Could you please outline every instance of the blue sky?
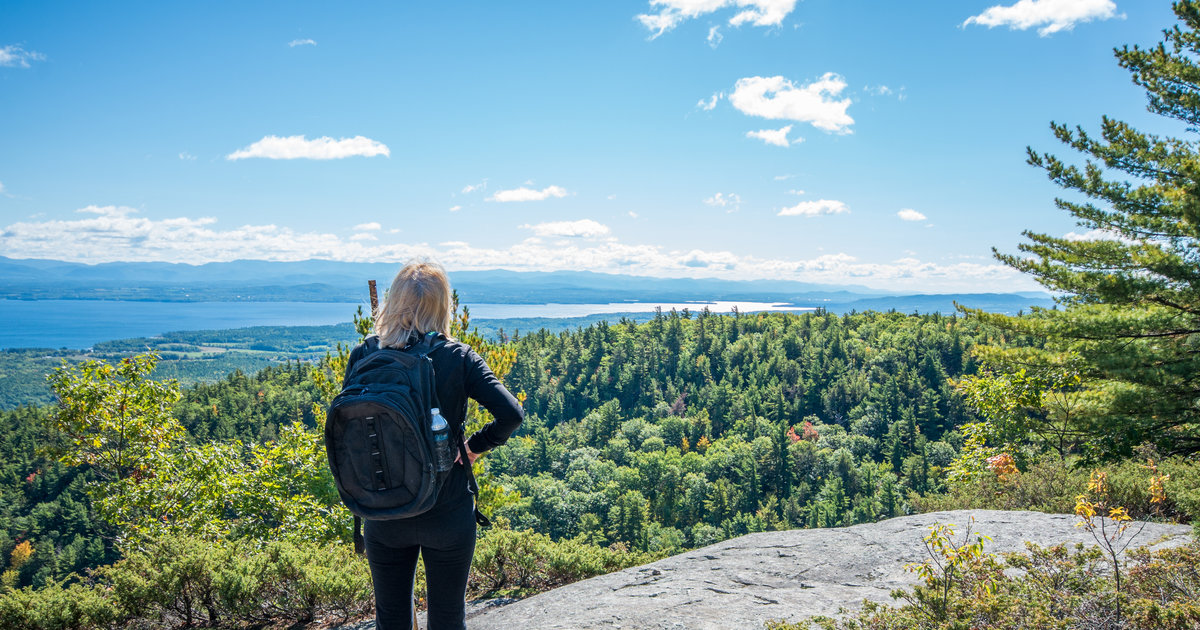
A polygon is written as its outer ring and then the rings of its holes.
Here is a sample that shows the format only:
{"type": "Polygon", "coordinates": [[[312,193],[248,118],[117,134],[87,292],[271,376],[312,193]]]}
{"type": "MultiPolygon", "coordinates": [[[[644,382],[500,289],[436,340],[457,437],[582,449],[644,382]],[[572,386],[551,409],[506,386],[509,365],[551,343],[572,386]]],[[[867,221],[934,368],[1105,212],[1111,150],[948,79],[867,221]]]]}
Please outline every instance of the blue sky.
{"type": "Polygon", "coordinates": [[[860,0],[695,0],[497,3],[163,2],[80,3],[8,1],[0,11],[0,256],[82,261],[149,260],[196,263],[231,259],[397,261],[424,254],[456,269],[579,270],[662,276],[777,278],[923,291],[1028,290],[1037,286],[993,261],[990,247],[1013,252],[1024,228],[1056,234],[1083,233],[1052,201],[1061,192],[1024,161],[1025,146],[1071,156],[1048,132],[1050,120],[1096,128],[1105,113],[1150,131],[1182,135],[1184,130],[1145,112],[1145,97],[1111,57],[1115,45],[1153,45],[1174,21],[1168,2],[1117,0],[860,0]]]}

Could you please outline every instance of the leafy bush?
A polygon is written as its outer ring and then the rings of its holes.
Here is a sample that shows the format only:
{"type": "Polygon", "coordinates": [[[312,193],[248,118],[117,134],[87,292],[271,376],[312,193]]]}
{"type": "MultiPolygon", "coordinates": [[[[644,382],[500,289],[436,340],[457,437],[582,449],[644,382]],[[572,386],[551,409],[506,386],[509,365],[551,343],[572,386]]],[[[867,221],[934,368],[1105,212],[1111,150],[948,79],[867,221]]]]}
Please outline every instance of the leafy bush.
{"type": "Polygon", "coordinates": [[[946,493],[921,496],[914,493],[908,497],[909,504],[918,512],[946,511],[965,509],[1030,510],[1052,513],[1073,513],[1076,497],[1086,489],[1088,473],[1074,468],[1057,458],[1048,458],[1033,463],[1023,472],[1002,477],[994,474],[977,475],[949,485],[946,493]]]}
{"type": "Polygon", "coordinates": [[[264,601],[267,610],[277,616],[308,621],[323,613],[336,613],[343,619],[368,610],[372,603],[373,590],[369,568],[364,557],[356,555],[348,545],[305,545],[286,542],[271,543],[264,551],[267,596],[264,601]]]}
{"type": "Polygon", "coordinates": [[[104,589],[77,583],[65,587],[62,582],[55,582],[36,590],[29,587],[7,591],[0,595],[0,627],[28,630],[68,630],[82,628],[108,627],[119,618],[118,608],[109,594],[104,589]]]}
{"type": "Polygon", "coordinates": [[[602,547],[576,539],[554,542],[546,535],[534,532],[495,528],[483,534],[478,541],[468,592],[474,596],[523,596],[561,586],[580,580],[648,562],[655,558],[651,555],[627,551],[623,546],[602,547]]]}
{"type": "Polygon", "coordinates": [[[372,604],[372,590],[368,563],[345,545],[326,545],[276,542],[258,550],[246,542],[215,543],[192,537],[164,537],[151,540],[116,563],[95,571],[95,581],[64,586],[59,582],[41,590],[23,589],[0,593],[0,628],[69,629],[107,628],[113,625],[162,627],[256,623],[279,619],[307,621],[330,613],[344,619],[367,612],[372,604]]]}
{"type": "Polygon", "coordinates": [[[181,620],[188,626],[201,619],[214,624],[222,618],[214,584],[214,576],[226,559],[227,551],[194,538],[163,537],[153,541],[140,551],[131,553],[124,559],[101,572],[111,585],[114,597],[126,617],[135,618],[154,615],[181,620]]]}
{"type": "Polygon", "coordinates": [[[1121,628],[1132,630],[1185,630],[1200,627],[1200,540],[1186,546],[1155,551],[1143,549],[1130,553],[1124,588],[1116,590],[1097,548],[1054,546],[1045,548],[1027,542],[1027,554],[1009,554],[1002,562],[992,553],[958,553],[969,545],[943,547],[942,560],[955,560],[958,568],[951,580],[944,571],[927,575],[924,583],[911,590],[898,590],[891,595],[906,602],[897,608],[866,601],[863,609],[838,620],[819,618],[794,623],[777,621],[766,624],[767,630],[894,630],[917,628],[935,630],[978,628],[1006,629],[1121,628]]]}
{"type": "MultiPolygon", "coordinates": [[[[918,512],[944,511],[963,509],[1031,510],[1052,513],[1072,513],[1078,496],[1087,492],[1089,470],[1075,466],[1076,460],[1064,460],[1052,456],[1034,462],[1024,471],[1003,476],[994,474],[981,475],[958,483],[951,483],[946,493],[926,496],[910,495],[909,503],[918,512]]],[[[1200,462],[1180,457],[1172,457],[1159,460],[1136,461],[1128,460],[1107,465],[1099,469],[1107,474],[1111,504],[1125,506],[1130,516],[1136,519],[1168,519],[1186,523],[1200,519],[1200,462]],[[1152,502],[1151,477],[1164,477],[1162,488],[1164,500],[1160,503],[1152,502]]]]}

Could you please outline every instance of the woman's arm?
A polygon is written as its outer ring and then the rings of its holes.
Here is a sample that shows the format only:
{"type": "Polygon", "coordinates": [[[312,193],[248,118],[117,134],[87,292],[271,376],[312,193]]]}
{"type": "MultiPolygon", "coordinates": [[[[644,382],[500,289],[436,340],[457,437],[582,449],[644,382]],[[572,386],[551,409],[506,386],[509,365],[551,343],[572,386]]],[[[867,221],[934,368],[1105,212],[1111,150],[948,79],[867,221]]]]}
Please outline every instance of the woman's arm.
{"type": "Polygon", "coordinates": [[[498,379],[480,356],[473,350],[468,350],[466,374],[464,384],[467,395],[478,402],[491,413],[494,419],[469,438],[467,445],[470,452],[480,454],[505,443],[521,424],[524,417],[524,411],[520,404],[498,379]]]}

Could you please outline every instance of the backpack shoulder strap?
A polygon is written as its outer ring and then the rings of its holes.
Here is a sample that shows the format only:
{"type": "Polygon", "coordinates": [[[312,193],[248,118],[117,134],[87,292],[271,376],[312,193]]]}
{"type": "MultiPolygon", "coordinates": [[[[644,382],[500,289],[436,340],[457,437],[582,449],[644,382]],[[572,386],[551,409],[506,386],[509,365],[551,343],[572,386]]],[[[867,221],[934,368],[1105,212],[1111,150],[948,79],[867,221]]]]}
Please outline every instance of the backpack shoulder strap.
{"type": "Polygon", "coordinates": [[[445,344],[447,340],[444,335],[436,331],[432,331],[425,334],[420,341],[412,346],[418,356],[425,357],[438,348],[445,344]]]}

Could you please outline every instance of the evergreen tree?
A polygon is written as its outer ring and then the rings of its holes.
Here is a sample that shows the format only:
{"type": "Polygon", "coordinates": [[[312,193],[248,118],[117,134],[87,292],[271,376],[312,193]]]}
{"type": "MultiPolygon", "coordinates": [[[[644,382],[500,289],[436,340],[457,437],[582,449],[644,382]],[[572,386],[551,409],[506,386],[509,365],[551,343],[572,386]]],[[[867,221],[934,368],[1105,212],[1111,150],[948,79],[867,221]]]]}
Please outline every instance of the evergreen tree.
{"type": "Polygon", "coordinates": [[[1114,51],[1119,64],[1131,71],[1133,81],[1147,91],[1150,111],[1186,124],[1185,137],[1160,137],[1138,131],[1125,122],[1103,117],[1099,136],[1060,124],[1051,124],[1057,139],[1087,157],[1083,166],[1069,164],[1052,155],[1029,150],[1029,163],[1044,170],[1055,184],[1090,198],[1085,202],[1056,199],[1057,206],[1071,214],[1086,233],[1083,239],[1025,232],[1029,242],[1019,245],[1022,254],[995,253],[999,260],[1034,277],[1040,284],[1061,295],[1062,309],[1036,311],[1025,319],[968,311],[1015,332],[1047,338],[1046,350],[988,350],[981,354],[984,361],[1011,371],[1080,364],[1089,413],[1078,415],[1094,455],[1116,457],[1149,440],[1165,450],[1186,453],[1200,451],[1200,293],[1200,148],[1194,135],[1200,126],[1200,1],[1186,0],[1173,5],[1181,24],[1164,31],[1165,40],[1153,48],[1124,47],[1114,51]]]}

